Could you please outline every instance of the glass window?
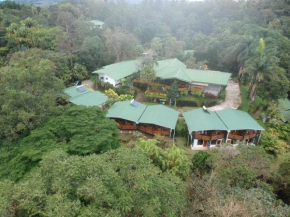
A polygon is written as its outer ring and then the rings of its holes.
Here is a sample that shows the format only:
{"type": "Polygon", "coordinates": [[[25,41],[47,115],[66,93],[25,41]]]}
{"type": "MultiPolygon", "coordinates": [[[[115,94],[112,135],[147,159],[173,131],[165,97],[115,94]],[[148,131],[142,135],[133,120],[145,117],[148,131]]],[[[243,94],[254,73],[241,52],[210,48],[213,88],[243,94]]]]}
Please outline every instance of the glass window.
{"type": "Polygon", "coordinates": [[[198,140],[197,146],[198,145],[203,145],[203,140],[198,140]]]}

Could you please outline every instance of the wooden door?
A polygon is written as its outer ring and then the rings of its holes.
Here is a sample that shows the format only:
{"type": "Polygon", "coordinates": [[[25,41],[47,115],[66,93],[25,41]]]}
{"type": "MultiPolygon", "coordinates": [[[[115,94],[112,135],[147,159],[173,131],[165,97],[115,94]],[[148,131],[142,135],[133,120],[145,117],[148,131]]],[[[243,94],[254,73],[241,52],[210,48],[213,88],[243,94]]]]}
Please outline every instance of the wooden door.
{"type": "Polygon", "coordinates": [[[207,142],[209,141],[203,141],[203,147],[207,147],[207,142]]]}

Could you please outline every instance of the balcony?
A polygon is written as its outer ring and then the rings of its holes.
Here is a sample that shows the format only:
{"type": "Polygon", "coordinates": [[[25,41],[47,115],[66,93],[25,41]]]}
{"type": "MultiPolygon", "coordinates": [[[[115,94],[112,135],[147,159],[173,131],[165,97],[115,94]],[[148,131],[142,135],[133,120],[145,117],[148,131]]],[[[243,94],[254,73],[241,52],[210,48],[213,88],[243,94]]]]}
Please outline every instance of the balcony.
{"type": "Polygon", "coordinates": [[[230,139],[243,140],[243,135],[237,134],[232,134],[230,133],[228,137],[230,139]]]}
{"type": "Polygon", "coordinates": [[[118,128],[121,130],[137,130],[138,127],[135,125],[129,125],[123,124],[119,124],[118,128]]]}
{"type": "Polygon", "coordinates": [[[214,140],[221,139],[225,138],[225,134],[213,134],[212,136],[208,135],[200,134],[196,134],[195,137],[195,139],[210,140],[214,140]]]}
{"type": "Polygon", "coordinates": [[[250,134],[246,134],[244,138],[244,139],[248,139],[255,138],[257,135],[257,133],[254,133],[250,134]]]}
{"type": "Polygon", "coordinates": [[[225,134],[213,134],[212,136],[212,140],[222,139],[225,138],[225,134]]]}
{"type": "Polygon", "coordinates": [[[170,136],[170,130],[159,128],[154,128],[151,126],[145,127],[147,126],[139,126],[139,130],[146,133],[153,135],[157,135],[157,134],[166,136],[170,136]]]}
{"type": "Polygon", "coordinates": [[[208,135],[200,134],[196,134],[195,137],[195,139],[210,140],[210,136],[208,135]]]}

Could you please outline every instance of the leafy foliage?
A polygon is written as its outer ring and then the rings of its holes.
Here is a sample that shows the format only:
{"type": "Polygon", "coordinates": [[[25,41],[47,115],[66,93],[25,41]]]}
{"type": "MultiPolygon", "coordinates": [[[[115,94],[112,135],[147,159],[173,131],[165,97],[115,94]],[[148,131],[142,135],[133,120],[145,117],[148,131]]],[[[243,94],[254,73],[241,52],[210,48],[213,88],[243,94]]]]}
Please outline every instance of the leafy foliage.
{"type": "Polygon", "coordinates": [[[178,98],[179,96],[177,81],[175,80],[168,90],[167,96],[169,97],[167,98],[178,98]]]}
{"type": "Polygon", "coordinates": [[[181,149],[179,149],[175,146],[173,146],[170,150],[169,148],[165,149],[162,149],[157,146],[157,140],[148,140],[140,139],[137,144],[137,148],[141,150],[151,159],[152,159],[153,163],[157,166],[163,171],[168,171],[178,176],[183,179],[184,179],[188,176],[190,168],[190,163],[188,159],[184,154],[181,149]]]}
{"type": "Polygon", "coordinates": [[[21,178],[41,161],[43,156],[47,153],[56,149],[61,149],[72,155],[87,155],[95,153],[103,153],[119,147],[119,144],[117,139],[118,135],[117,127],[115,122],[106,118],[104,113],[101,109],[97,108],[77,106],[73,106],[69,108],[63,108],[56,113],[43,127],[35,130],[27,137],[20,141],[18,145],[14,147],[12,151],[2,148],[1,178],[8,177],[13,180],[17,180],[21,178]]]}
{"type": "Polygon", "coordinates": [[[25,135],[38,126],[40,126],[47,121],[49,115],[48,111],[56,106],[58,99],[62,97],[65,98],[65,97],[62,91],[64,87],[62,82],[54,73],[55,66],[50,60],[41,58],[33,59],[22,52],[13,55],[8,66],[0,69],[0,108],[0,138],[6,142],[10,142],[18,139],[25,135]]]}
{"type": "Polygon", "coordinates": [[[143,153],[137,150],[119,149],[99,156],[93,155],[85,157],[73,156],[69,156],[64,152],[57,149],[44,157],[40,167],[36,170],[26,179],[17,184],[5,181],[0,183],[0,194],[1,196],[0,215],[14,216],[20,214],[23,216],[37,215],[42,216],[104,216],[108,215],[113,216],[125,216],[129,215],[140,216],[178,216],[183,208],[185,202],[183,196],[185,188],[184,184],[180,179],[173,175],[168,173],[161,173],[159,169],[153,166],[143,153]],[[9,191],[6,190],[8,185],[9,191]]]}

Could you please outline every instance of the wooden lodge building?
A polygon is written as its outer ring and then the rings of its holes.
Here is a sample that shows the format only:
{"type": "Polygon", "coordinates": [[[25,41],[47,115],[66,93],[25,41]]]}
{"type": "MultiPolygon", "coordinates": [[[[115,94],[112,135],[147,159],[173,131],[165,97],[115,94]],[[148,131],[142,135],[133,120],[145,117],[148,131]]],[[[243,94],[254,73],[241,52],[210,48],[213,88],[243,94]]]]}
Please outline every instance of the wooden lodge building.
{"type": "Polygon", "coordinates": [[[104,106],[108,98],[98,91],[91,91],[87,88],[85,86],[81,85],[82,86],[73,86],[65,89],[64,92],[69,95],[70,98],[69,99],[70,102],[76,105],[81,105],[89,107],[90,106],[97,106],[101,108],[104,106]]]}
{"type": "Polygon", "coordinates": [[[114,103],[112,107],[108,110],[107,117],[115,120],[118,124],[118,128],[121,130],[138,130],[145,133],[152,135],[156,135],[158,134],[175,138],[174,137],[175,133],[175,127],[180,113],[163,105],[159,105],[147,106],[140,103],[134,100],[130,101],[123,101],[114,103]]]}
{"type": "Polygon", "coordinates": [[[259,140],[262,131],[264,130],[248,113],[241,111],[233,109],[227,109],[219,111],[214,112],[210,111],[205,108],[202,108],[183,113],[184,118],[189,130],[189,142],[191,145],[192,149],[195,149],[211,147],[225,143],[234,145],[234,146],[239,144],[239,142],[244,142],[248,144],[257,144],[259,140]]]}
{"type": "MultiPolygon", "coordinates": [[[[185,64],[177,59],[166,59],[164,60],[157,61],[158,65],[154,65],[154,71],[155,69],[157,79],[154,81],[156,85],[162,85],[162,87],[167,88],[173,83],[173,80],[177,80],[178,82],[179,91],[198,91],[211,94],[217,96],[223,86],[227,86],[227,84],[231,76],[231,73],[219,72],[220,71],[202,70],[188,69],[185,64]]],[[[93,72],[93,74],[98,74],[101,81],[109,83],[114,86],[118,86],[121,82],[122,79],[132,77],[132,75],[140,70],[140,60],[129,60],[108,65],[98,70],[93,72]]],[[[135,82],[139,82],[136,79],[135,82]]]]}

